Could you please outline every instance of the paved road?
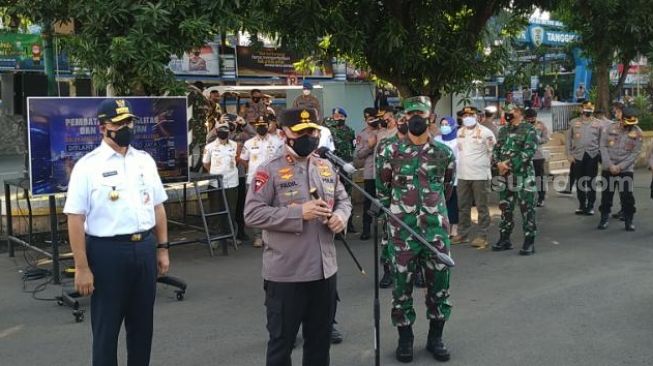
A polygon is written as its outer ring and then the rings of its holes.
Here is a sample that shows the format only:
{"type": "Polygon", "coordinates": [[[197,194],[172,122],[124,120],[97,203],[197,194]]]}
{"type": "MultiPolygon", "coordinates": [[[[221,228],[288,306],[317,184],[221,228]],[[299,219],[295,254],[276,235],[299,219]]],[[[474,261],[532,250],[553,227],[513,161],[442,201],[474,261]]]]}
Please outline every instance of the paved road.
{"type": "MultiPolygon", "coordinates": [[[[573,197],[550,194],[545,207],[538,211],[540,234],[537,241],[537,255],[527,258],[519,257],[515,251],[496,253],[459,246],[452,249],[458,265],[453,274],[452,286],[453,315],[445,330],[446,340],[452,352],[451,365],[514,366],[533,365],[652,365],[653,355],[650,341],[653,337],[653,252],[651,219],[653,203],[648,196],[649,173],[641,172],[637,192],[638,202],[637,233],[624,233],[621,223],[613,222],[605,232],[594,230],[599,217],[577,217],[571,213],[576,206],[573,197]]],[[[266,337],[259,250],[247,246],[228,257],[209,257],[205,247],[187,246],[173,250],[173,273],[188,280],[190,288],[185,301],[177,302],[169,289],[160,288],[156,309],[156,325],[152,365],[263,365],[266,337]]],[[[48,365],[88,365],[90,345],[90,322],[75,324],[70,312],[52,303],[36,301],[23,292],[17,271],[24,263],[23,258],[9,259],[4,254],[0,259],[0,363],[7,366],[48,365]]],[[[332,348],[332,365],[373,365],[372,279],[358,274],[344,248],[339,248],[339,288],[342,299],[337,316],[346,341],[332,348]]],[[[396,364],[393,356],[397,336],[389,321],[390,292],[382,289],[382,364],[396,364]]],[[[427,330],[422,291],[417,291],[416,365],[431,365],[436,362],[423,350],[427,330]]],[[[368,272],[372,272],[372,243],[352,240],[354,249],[368,272]]],[[[301,351],[300,347],[293,355],[295,365],[301,364],[301,351]]],[[[41,296],[52,296],[58,289],[51,285],[41,296]]],[[[521,241],[521,229],[515,239],[521,241]]],[[[496,239],[496,227],[491,238],[496,239]]]]}

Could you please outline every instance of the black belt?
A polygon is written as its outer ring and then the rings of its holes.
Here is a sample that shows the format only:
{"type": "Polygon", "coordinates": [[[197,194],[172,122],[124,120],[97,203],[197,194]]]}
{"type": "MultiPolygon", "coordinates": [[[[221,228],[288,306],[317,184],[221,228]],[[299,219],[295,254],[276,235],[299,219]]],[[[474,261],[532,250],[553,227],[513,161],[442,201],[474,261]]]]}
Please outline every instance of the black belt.
{"type": "Polygon", "coordinates": [[[109,237],[103,237],[89,236],[89,237],[98,239],[103,240],[107,240],[125,242],[139,242],[144,240],[148,238],[148,236],[152,233],[152,229],[146,231],[129,234],[117,235],[109,237]]]}

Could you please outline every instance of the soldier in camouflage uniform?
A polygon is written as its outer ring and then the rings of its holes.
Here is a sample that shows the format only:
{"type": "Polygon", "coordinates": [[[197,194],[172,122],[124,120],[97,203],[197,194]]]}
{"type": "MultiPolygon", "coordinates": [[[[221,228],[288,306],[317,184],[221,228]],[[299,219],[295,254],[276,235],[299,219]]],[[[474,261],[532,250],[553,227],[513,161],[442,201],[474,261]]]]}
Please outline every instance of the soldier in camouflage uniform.
{"type": "MultiPolygon", "coordinates": [[[[392,284],[393,278],[392,261],[389,246],[389,224],[387,218],[383,216],[382,221],[383,234],[381,240],[381,247],[380,262],[383,268],[384,272],[383,276],[379,283],[379,288],[389,288],[392,284]]],[[[392,127],[390,130],[392,133],[388,136],[380,140],[377,146],[375,166],[377,172],[381,172],[382,168],[379,163],[378,155],[388,146],[396,142],[404,140],[408,132],[408,126],[405,118],[398,118],[396,127],[392,127]]],[[[376,176],[376,180],[377,188],[380,183],[378,174],[376,176]]],[[[387,112],[386,116],[391,112],[387,112]]]]}
{"type": "Polygon", "coordinates": [[[506,120],[509,124],[500,130],[493,152],[492,164],[503,179],[500,183],[499,197],[500,201],[499,206],[501,210],[500,235],[499,241],[491,247],[493,251],[500,251],[512,249],[510,236],[514,227],[513,212],[515,204],[519,205],[522,215],[525,239],[519,255],[534,255],[534,243],[536,232],[536,215],[535,211],[537,187],[532,159],[537,149],[537,133],[534,127],[523,119],[523,112],[518,106],[506,111],[506,120]]]}
{"type": "MultiPolygon", "coordinates": [[[[341,107],[337,107],[332,109],[332,115],[324,120],[324,125],[328,128],[332,135],[335,148],[335,154],[346,162],[353,162],[354,147],[354,143],[356,136],[355,132],[351,127],[346,124],[347,113],[345,109],[341,107]]],[[[351,215],[348,222],[348,232],[353,233],[357,232],[353,225],[353,215],[351,215]]],[[[351,197],[352,186],[347,182],[342,182],[349,196],[351,197]]]]}
{"type": "Polygon", "coordinates": [[[192,155],[196,147],[200,153],[199,158],[191,168],[192,171],[199,172],[202,167],[202,161],[201,154],[203,153],[207,137],[207,123],[212,110],[210,101],[205,97],[202,91],[198,86],[189,84],[187,88],[189,93],[188,96],[189,103],[192,108],[192,114],[189,122],[189,126],[192,132],[192,139],[189,145],[189,150],[192,155]]]}
{"type": "MultiPolygon", "coordinates": [[[[451,192],[455,163],[452,151],[443,144],[432,141],[427,131],[430,102],[428,97],[408,98],[404,103],[406,113],[411,116],[408,122],[408,138],[387,145],[377,157],[379,168],[377,182],[380,202],[440,251],[448,253],[450,248],[445,192],[451,192]]],[[[401,362],[410,362],[413,357],[413,335],[412,328],[415,318],[412,297],[415,275],[420,266],[424,268],[427,291],[426,299],[427,317],[431,320],[426,348],[438,361],[447,361],[451,356],[442,341],[443,326],[450,315],[451,307],[448,300],[450,270],[444,265],[437,262],[435,254],[409,234],[405,229],[390,220],[390,252],[394,269],[394,286],[391,316],[393,324],[398,327],[399,339],[395,357],[401,362]]]]}

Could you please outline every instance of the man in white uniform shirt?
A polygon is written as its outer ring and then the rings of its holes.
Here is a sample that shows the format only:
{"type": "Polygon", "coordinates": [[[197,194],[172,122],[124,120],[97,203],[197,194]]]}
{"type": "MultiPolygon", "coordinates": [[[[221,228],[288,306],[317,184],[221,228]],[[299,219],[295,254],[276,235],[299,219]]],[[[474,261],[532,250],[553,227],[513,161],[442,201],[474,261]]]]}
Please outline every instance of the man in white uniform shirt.
{"type": "Polygon", "coordinates": [[[479,233],[471,244],[480,249],[487,247],[487,232],[491,222],[488,205],[488,198],[490,190],[492,149],[495,143],[495,137],[491,130],[479,124],[475,113],[463,110],[463,125],[458,132],[458,154],[457,171],[458,185],[457,189],[458,197],[459,216],[458,235],[452,239],[452,244],[460,244],[468,241],[471,231],[471,208],[474,201],[478,212],[479,233]]]}
{"type": "MultiPolygon", "coordinates": [[[[273,135],[269,134],[269,126],[266,117],[259,117],[256,121],[254,125],[257,135],[246,141],[243,146],[240,156],[240,160],[247,168],[247,178],[246,182],[248,187],[252,182],[257,169],[264,162],[270,159],[279,153],[284,144],[282,140],[273,135]]],[[[255,238],[253,244],[254,247],[262,247],[263,243],[260,230],[255,229],[255,238]]]]}
{"type": "MultiPolygon", "coordinates": [[[[206,145],[203,157],[204,168],[212,175],[221,175],[226,198],[226,204],[228,207],[233,227],[236,227],[235,222],[239,180],[238,174],[237,159],[238,143],[229,139],[230,132],[228,123],[224,123],[216,126],[217,136],[216,140],[206,145]]],[[[211,190],[208,194],[211,212],[220,212],[226,209],[222,194],[217,190],[211,190]]],[[[217,223],[220,234],[227,234],[230,230],[230,226],[228,221],[222,216],[218,216],[211,223],[217,223]]],[[[215,179],[209,183],[211,187],[218,188],[218,183],[215,179]]]]}
{"type": "Polygon", "coordinates": [[[99,129],[103,136],[101,145],[80,159],[74,167],[71,175],[64,211],[68,216],[68,232],[75,263],[75,288],[83,296],[91,295],[91,325],[93,338],[92,365],[97,366],[117,366],[117,342],[123,319],[125,324],[128,365],[149,365],[153,328],[153,308],[155,299],[157,274],[162,275],[168,271],[169,264],[166,214],[163,203],[167,198],[154,161],[150,155],[129,145],[133,137],[133,128],[137,120],[128,101],[121,99],[106,99],[98,109],[99,129]]]}

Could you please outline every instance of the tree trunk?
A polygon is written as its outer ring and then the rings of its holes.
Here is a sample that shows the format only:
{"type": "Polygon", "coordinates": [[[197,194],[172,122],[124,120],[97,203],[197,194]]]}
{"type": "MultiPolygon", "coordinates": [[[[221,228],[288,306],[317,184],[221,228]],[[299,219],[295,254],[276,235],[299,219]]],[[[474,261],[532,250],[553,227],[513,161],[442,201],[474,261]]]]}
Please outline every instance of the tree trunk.
{"type": "Polygon", "coordinates": [[[618,82],[614,91],[613,95],[611,95],[611,100],[615,100],[620,98],[618,97],[620,96],[628,74],[630,64],[630,60],[629,60],[625,62],[624,63],[622,59],[623,68],[622,72],[619,78],[618,82]]]}
{"type": "Polygon", "coordinates": [[[606,112],[610,110],[610,97],[609,86],[610,82],[609,77],[609,73],[610,63],[604,60],[600,60],[602,61],[596,63],[595,69],[596,77],[596,86],[597,94],[596,107],[606,112]]]}

